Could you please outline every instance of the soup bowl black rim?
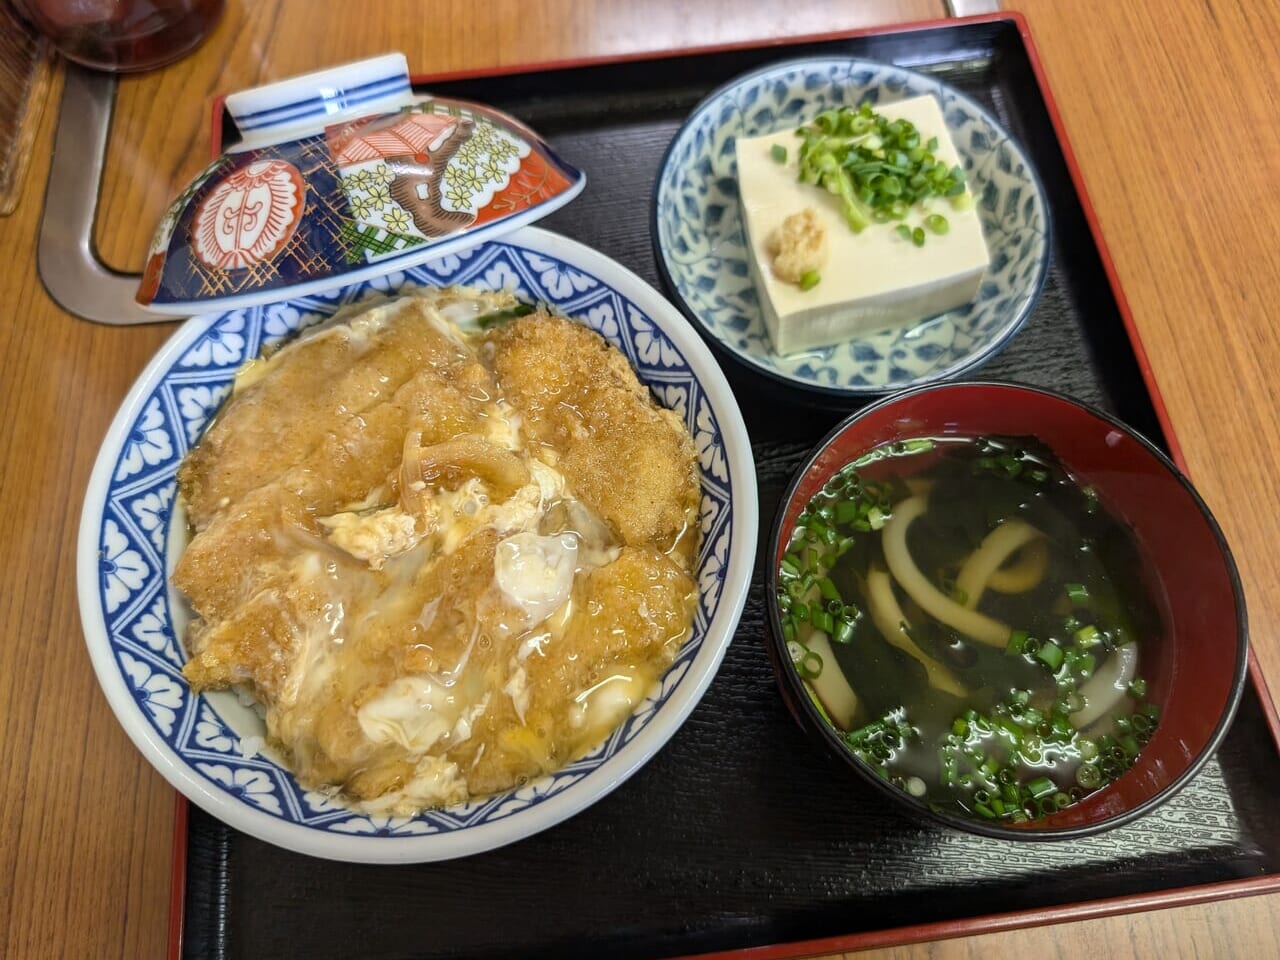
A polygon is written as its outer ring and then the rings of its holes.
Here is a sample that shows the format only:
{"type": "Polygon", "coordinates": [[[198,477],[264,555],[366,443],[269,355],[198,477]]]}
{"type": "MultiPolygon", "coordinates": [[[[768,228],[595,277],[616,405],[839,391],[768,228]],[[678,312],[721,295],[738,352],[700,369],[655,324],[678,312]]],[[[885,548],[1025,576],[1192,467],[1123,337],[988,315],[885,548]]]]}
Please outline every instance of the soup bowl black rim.
{"type": "Polygon", "coordinates": [[[770,639],[767,650],[784,700],[807,733],[819,736],[828,748],[846,761],[862,779],[905,809],[945,826],[996,839],[1044,841],[1071,839],[1094,835],[1134,821],[1172,798],[1201,771],[1225,737],[1242,698],[1247,674],[1249,642],[1246,606],[1236,564],[1219,524],[1193,485],[1169,457],[1145,436],[1105,411],[1059,392],[1012,381],[990,380],[970,380],[924,385],[899,392],[867,405],[844,419],[817,444],[791,479],[775,516],[765,558],[765,580],[770,639]],[[1232,682],[1224,710],[1203,749],[1164,789],[1141,803],[1114,816],[1079,826],[1051,829],[1000,826],[946,812],[932,810],[887,781],[853,753],[831,725],[821,717],[787,655],[777,603],[778,568],[775,560],[785,515],[801,481],[824,450],[851,425],[870,414],[918,394],[975,387],[990,386],[1019,390],[1066,402],[1111,425],[1139,443],[1183,486],[1204,518],[1216,540],[1228,572],[1238,624],[1236,658],[1232,682]]]}

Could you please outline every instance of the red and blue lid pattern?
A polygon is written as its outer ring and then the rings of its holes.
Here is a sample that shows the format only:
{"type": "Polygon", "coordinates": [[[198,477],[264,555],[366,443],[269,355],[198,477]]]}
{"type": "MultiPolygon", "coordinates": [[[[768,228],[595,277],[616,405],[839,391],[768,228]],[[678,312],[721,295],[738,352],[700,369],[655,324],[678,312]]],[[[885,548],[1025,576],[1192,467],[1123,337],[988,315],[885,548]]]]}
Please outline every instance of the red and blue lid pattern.
{"type": "Polygon", "coordinates": [[[585,185],[585,175],[558,157],[534,132],[501,112],[475,104],[414,95],[403,56],[396,53],[228,96],[227,105],[242,135],[241,142],[215,160],[176,199],[163,218],[151,247],[137,298],[143,306],[161,313],[184,314],[230,309],[321,292],[469,248],[537,220],[571,200],[585,185]]]}

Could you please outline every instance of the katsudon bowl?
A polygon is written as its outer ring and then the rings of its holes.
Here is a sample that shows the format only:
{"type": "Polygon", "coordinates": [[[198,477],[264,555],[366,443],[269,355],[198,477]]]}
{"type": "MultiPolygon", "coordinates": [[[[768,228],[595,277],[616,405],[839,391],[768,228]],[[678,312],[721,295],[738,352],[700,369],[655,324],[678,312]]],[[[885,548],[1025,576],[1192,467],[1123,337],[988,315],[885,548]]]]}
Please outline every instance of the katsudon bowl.
{"type": "Polygon", "coordinates": [[[710,684],[734,631],[746,597],[757,537],[755,472],[749,442],[735,398],[705,345],[676,310],[635,275],[585,246],[537,228],[527,228],[498,241],[333,293],[196,318],[183,325],[143,372],[121,407],[103,443],[87,492],[78,542],[78,588],[86,644],[102,689],[125,732],[162,775],[190,800],[225,823],[267,842],[315,856],[358,862],[422,862],[460,857],[511,843],[561,822],[606,795],[638,770],[678,729],[710,684]],[[182,674],[187,608],[168,579],[189,538],[175,480],[179,465],[230,390],[236,371],[265,347],[323,320],[347,304],[409,288],[450,285],[506,290],[590,326],[622,351],[658,404],[679,413],[695,442],[701,476],[701,546],[694,570],[698,594],[691,635],[649,694],[601,745],[551,774],[507,792],[407,817],[372,815],[302,786],[269,748],[260,714],[233,692],[193,695],[182,674]]]}

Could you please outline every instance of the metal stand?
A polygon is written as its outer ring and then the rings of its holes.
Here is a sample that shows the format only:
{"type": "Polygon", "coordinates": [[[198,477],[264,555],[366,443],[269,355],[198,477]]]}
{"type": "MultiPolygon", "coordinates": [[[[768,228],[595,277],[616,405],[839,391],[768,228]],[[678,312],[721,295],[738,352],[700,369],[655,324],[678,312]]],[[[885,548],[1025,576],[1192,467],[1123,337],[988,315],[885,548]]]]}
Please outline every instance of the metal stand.
{"type": "Polygon", "coordinates": [[[92,234],[116,89],[115,78],[68,64],[38,243],[38,272],[49,295],[66,311],[88,320],[111,325],[127,325],[162,322],[173,319],[146,312],[133,300],[140,276],[115,272],[102,265],[93,247],[92,234]]]}

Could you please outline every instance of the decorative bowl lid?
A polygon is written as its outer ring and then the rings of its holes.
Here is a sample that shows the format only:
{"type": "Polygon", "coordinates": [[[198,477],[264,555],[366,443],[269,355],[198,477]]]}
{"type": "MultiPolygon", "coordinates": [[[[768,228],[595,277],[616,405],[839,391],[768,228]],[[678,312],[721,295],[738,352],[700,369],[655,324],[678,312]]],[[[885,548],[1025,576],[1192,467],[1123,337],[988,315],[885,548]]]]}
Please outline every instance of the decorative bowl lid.
{"type": "Polygon", "coordinates": [[[404,55],[389,54],[231,94],[225,103],[242,137],[195,178],[166,211],[151,246],[136,300],[146,309],[172,316],[230,310],[334,289],[469,248],[540,219],[574,198],[584,188],[586,175],[558,157],[538,135],[507,114],[482,105],[413,93],[404,55]]]}

